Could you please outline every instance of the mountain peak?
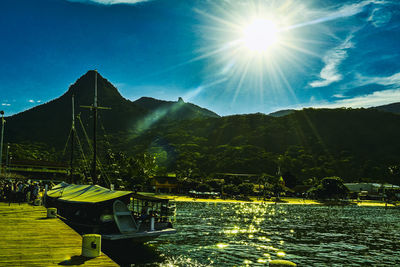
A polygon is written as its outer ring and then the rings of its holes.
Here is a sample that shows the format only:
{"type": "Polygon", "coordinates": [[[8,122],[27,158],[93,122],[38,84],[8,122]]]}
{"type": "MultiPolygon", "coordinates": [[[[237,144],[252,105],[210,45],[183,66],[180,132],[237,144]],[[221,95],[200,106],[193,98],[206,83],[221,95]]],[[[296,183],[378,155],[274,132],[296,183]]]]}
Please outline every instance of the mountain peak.
{"type": "Polygon", "coordinates": [[[204,108],[199,107],[191,103],[185,103],[181,97],[178,98],[178,101],[169,101],[159,100],[154,98],[148,97],[143,97],[133,102],[133,103],[148,111],[153,112],[161,112],[165,114],[165,118],[172,120],[192,119],[196,118],[219,117],[218,115],[211,111],[204,108]]]}
{"type": "Polygon", "coordinates": [[[69,97],[73,94],[78,103],[89,105],[93,103],[95,83],[96,83],[96,72],[97,74],[97,86],[98,98],[101,103],[105,103],[109,104],[118,102],[122,100],[125,100],[114,86],[106,79],[102,77],[102,75],[95,70],[90,70],[78,79],[74,84],[70,86],[66,94],[69,97]]]}

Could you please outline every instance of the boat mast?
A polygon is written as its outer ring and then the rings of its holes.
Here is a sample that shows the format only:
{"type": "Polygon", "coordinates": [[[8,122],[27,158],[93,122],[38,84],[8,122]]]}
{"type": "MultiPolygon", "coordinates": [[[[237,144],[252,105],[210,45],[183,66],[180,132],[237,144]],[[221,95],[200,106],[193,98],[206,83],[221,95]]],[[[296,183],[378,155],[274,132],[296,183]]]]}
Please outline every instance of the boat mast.
{"type": "Polygon", "coordinates": [[[94,126],[93,131],[93,152],[92,171],[92,175],[93,181],[96,185],[97,181],[98,183],[97,178],[96,168],[97,150],[97,137],[96,133],[97,127],[97,106],[98,108],[97,99],[97,70],[95,70],[95,86],[93,111],[94,124],[92,125],[94,126]]]}
{"type": "Polygon", "coordinates": [[[93,117],[94,121],[93,128],[93,157],[91,175],[92,175],[93,183],[96,184],[98,183],[97,176],[96,164],[97,158],[97,110],[100,109],[110,109],[112,108],[104,107],[100,107],[98,106],[97,95],[97,70],[94,70],[95,74],[94,98],[94,102],[92,106],[82,106],[80,107],[86,108],[90,108],[93,112],[93,117]]]}
{"type": "Polygon", "coordinates": [[[72,183],[74,182],[73,177],[74,168],[73,164],[74,146],[75,127],[75,120],[74,103],[74,95],[72,95],[72,118],[71,141],[71,147],[70,164],[70,182],[72,183]]]}

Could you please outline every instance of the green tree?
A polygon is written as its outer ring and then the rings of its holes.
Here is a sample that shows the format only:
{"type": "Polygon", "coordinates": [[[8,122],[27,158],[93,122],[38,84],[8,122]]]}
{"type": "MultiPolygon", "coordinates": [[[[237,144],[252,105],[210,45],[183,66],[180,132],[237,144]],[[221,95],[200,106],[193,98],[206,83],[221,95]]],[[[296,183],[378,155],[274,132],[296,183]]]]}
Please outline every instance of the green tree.
{"type": "Polygon", "coordinates": [[[254,184],[250,183],[243,183],[239,185],[237,186],[239,187],[237,187],[241,195],[242,194],[246,196],[251,195],[254,193],[254,184]]]}
{"type": "Polygon", "coordinates": [[[310,191],[311,194],[318,199],[337,199],[346,197],[349,191],[348,190],[344,185],[342,179],[338,177],[327,177],[323,179],[322,179],[320,183],[320,184],[315,187],[313,187],[310,191]]]}
{"type": "Polygon", "coordinates": [[[212,189],[210,185],[202,183],[203,184],[199,184],[196,189],[197,191],[202,192],[208,192],[212,191],[212,189]]]}
{"type": "Polygon", "coordinates": [[[240,192],[237,186],[232,184],[227,184],[229,185],[224,185],[223,188],[223,192],[229,195],[234,196],[239,194],[240,192]]]}

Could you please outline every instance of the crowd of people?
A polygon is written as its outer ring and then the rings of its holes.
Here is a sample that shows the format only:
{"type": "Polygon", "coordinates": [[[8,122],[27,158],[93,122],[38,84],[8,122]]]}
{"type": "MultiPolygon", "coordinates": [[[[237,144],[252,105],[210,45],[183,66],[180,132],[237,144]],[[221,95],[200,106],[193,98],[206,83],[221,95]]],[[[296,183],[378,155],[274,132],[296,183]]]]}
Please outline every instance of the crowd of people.
{"type": "Polygon", "coordinates": [[[24,202],[32,203],[39,198],[40,193],[43,188],[43,184],[39,182],[29,180],[25,181],[9,180],[0,180],[0,201],[10,203],[15,202],[19,203],[24,202]]]}

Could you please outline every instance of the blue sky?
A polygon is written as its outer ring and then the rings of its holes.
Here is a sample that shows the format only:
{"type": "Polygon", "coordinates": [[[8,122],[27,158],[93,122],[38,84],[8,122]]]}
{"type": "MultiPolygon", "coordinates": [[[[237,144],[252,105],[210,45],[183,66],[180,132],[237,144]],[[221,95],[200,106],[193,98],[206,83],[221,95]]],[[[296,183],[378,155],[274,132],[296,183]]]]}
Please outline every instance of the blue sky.
{"type": "Polygon", "coordinates": [[[11,115],[59,97],[81,76],[91,69],[97,69],[101,75],[114,84],[125,98],[132,100],[145,96],[166,100],[176,100],[181,96],[184,100],[209,109],[221,115],[240,114],[260,112],[269,113],[280,109],[310,107],[365,107],[381,105],[400,101],[400,2],[379,0],[342,1],[280,0],[83,0],[0,0],[0,109],[11,115]],[[255,21],[263,21],[263,30],[248,43],[249,27],[255,21]],[[272,37],[274,41],[258,50],[252,46],[272,37]],[[267,31],[265,21],[274,25],[272,33],[267,31]],[[258,39],[262,34],[264,39],[258,39]]]}

